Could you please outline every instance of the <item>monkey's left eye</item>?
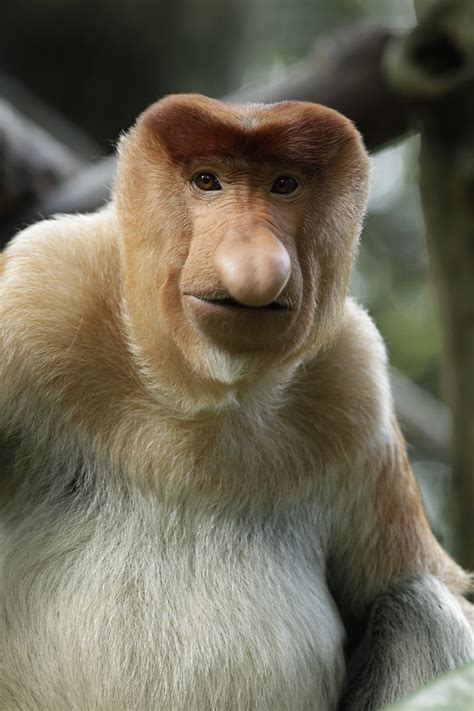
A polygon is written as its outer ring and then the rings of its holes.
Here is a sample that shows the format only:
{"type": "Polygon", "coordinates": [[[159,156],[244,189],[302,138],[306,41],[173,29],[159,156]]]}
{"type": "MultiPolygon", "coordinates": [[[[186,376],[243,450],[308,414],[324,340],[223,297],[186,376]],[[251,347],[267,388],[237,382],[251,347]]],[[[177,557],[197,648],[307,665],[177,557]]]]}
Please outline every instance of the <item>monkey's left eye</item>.
{"type": "Polygon", "coordinates": [[[289,195],[295,192],[299,186],[298,181],[294,178],[290,176],[279,176],[274,182],[271,189],[271,192],[281,195],[289,195]]]}
{"type": "Polygon", "coordinates": [[[218,179],[214,174],[206,172],[202,172],[195,175],[192,180],[193,184],[201,190],[206,191],[214,191],[222,189],[221,185],[218,179]]]}

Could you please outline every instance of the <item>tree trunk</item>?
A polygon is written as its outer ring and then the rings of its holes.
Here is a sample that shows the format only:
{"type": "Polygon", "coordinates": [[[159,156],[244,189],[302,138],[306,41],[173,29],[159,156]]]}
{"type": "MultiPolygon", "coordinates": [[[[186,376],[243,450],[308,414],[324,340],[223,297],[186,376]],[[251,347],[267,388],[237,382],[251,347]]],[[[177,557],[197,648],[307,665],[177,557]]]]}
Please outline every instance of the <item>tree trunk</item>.
{"type": "Polygon", "coordinates": [[[439,300],[444,346],[444,382],[453,413],[453,469],[451,511],[453,522],[452,552],[464,566],[474,570],[474,221],[474,3],[470,0],[424,1],[418,5],[419,24],[410,36],[393,49],[389,57],[388,67],[394,81],[409,97],[413,107],[413,119],[421,134],[420,183],[432,272],[439,300]]]}

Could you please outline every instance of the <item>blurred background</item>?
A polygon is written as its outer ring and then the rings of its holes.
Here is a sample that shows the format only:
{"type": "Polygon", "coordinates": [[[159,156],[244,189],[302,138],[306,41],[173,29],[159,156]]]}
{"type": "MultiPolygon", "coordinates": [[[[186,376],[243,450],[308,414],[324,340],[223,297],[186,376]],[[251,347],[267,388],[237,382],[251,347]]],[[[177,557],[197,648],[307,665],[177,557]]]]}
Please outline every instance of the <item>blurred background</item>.
{"type": "Polygon", "coordinates": [[[306,56],[319,38],[330,34],[342,26],[365,22],[379,23],[397,27],[407,27],[415,22],[412,0],[213,0],[62,0],[3,0],[0,30],[0,70],[19,78],[30,89],[80,127],[97,142],[103,151],[109,151],[119,135],[145,106],[164,94],[180,92],[197,92],[220,97],[244,84],[260,79],[265,80],[306,56]]]}
{"type": "MultiPolygon", "coordinates": [[[[118,136],[150,102],[167,93],[192,91],[222,97],[254,81],[263,85],[285,74],[287,69],[304,60],[339,29],[361,23],[379,24],[398,31],[410,29],[416,22],[412,0],[165,0],[41,0],[3,0],[0,30],[0,93],[28,119],[55,135],[81,162],[96,161],[112,152],[118,136]]],[[[380,147],[373,157],[373,188],[358,261],[353,278],[353,292],[372,314],[387,344],[392,364],[402,376],[396,384],[396,397],[409,415],[403,425],[410,444],[410,453],[435,530],[442,539],[446,539],[443,510],[449,471],[446,443],[449,436],[449,414],[440,402],[440,338],[436,302],[431,284],[418,187],[418,137],[407,135],[401,140],[380,147]],[[430,430],[430,437],[420,440],[410,421],[411,413],[416,421],[419,412],[430,430]]]]}

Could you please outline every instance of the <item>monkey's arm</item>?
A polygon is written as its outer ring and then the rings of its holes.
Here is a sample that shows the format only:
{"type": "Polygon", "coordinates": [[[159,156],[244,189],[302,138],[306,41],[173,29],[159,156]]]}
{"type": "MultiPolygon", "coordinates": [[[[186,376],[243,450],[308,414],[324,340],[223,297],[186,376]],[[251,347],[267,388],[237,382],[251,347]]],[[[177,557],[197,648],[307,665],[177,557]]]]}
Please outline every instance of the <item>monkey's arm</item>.
{"type": "Polygon", "coordinates": [[[393,441],[388,443],[384,454],[369,464],[365,473],[364,504],[359,500],[348,509],[345,518],[345,531],[341,531],[335,553],[333,571],[336,590],[341,597],[341,609],[357,616],[364,616],[363,610],[369,610],[364,636],[349,661],[348,686],[340,708],[346,711],[374,711],[412,691],[435,677],[474,658],[474,639],[471,626],[461,607],[461,595],[469,589],[470,577],[454,563],[436,541],[425,518],[416,484],[406,456],[405,445],[395,422],[392,429],[393,441]]]}
{"type": "Polygon", "coordinates": [[[395,583],[377,597],[371,608],[365,636],[349,661],[348,672],[348,685],[338,711],[375,711],[396,700],[441,674],[457,667],[473,658],[473,636],[470,626],[457,601],[447,588],[436,576],[418,575],[410,579],[395,583]]]}

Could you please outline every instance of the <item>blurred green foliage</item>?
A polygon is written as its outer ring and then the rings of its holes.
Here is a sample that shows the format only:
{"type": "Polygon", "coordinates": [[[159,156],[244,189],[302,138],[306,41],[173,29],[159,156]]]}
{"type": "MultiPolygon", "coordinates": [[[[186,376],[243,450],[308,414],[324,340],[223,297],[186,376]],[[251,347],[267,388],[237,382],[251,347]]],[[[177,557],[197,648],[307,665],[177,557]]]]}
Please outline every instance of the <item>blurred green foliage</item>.
{"type": "Polygon", "coordinates": [[[372,313],[387,344],[392,364],[429,391],[439,395],[439,355],[441,346],[434,292],[429,277],[427,252],[424,237],[424,227],[418,189],[418,169],[417,162],[419,143],[417,137],[412,137],[395,146],[380,152],[374,159],[372,195],[353,282],[353,291],[372,313]]]}
{"type": "Polygon", "coordinates": [[[474,663],[470,663],[465,667],[447,674],[393,706],[387,707],[386,711],[472,711],[474,707],[474,663]]]}

